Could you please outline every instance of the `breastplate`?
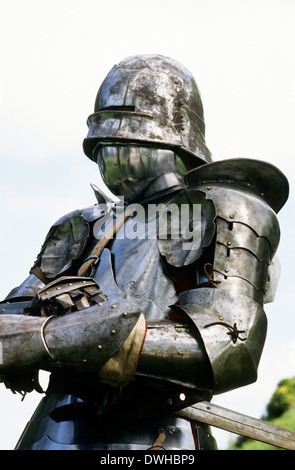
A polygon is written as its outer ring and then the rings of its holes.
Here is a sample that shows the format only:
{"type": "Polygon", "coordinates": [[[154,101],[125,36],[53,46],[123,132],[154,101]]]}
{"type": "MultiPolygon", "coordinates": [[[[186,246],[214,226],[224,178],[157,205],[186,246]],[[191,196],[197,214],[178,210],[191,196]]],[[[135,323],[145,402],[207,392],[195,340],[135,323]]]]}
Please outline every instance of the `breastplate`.
{"type": "MultiPolygon", "coordinates": [[[[135,302],[142,310],[148,320],[159,320],[166,317],[169,311],[169,306],[175,304],[178,299],[174,283],[166,271],[158,249],[157,239],[147,237],[130,239],[123,231],[126,230],[126,224],[119,231],[109,247],[105,248],[102,254],[96,271],[94,277],[102,290],[110,299],[123,298],[132,298],[135,302]]],[[[141,233],[147,234],[147,221],[140,222],[145,225],[141,233]]]]}

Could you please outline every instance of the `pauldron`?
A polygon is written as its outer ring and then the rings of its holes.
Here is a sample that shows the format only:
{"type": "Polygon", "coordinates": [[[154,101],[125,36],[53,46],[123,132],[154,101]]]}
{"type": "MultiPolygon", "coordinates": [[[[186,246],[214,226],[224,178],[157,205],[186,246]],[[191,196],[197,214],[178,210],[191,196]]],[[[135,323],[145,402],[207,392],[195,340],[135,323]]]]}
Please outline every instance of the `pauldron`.
{"type": "MultiPolygon", "coordinates": [[[[250,161],[238,160],[230,162],[231,172],[225,166],[223,174],[213,176],[214,168],[207,168],[208,174],[206,176],[206,167],[200,170],[201,176],[197,171],[188,175],[191,183],[196,179],[198,190],[205,194],[207,199],[213,201],[216,211],[216,232],[214,244],[214,254],[211,258],[212,264],[210,275],[214,278],[215,284],[220,289],[249,297],[261,305],[265,302],[266,291],[269,280],[269,267],[278,247],[280,236],[280,230],[278,220],[275,212],[278,202],[271,194],[267,194],[267,188],[269,181],[265,184],[261,173],[273,170],[268,165],[250,161]],[[238,170],[244,172],[242,181],[235,181],[235,175],[238,170]]],[[[284,193],[283,177],[279,182],[276,192],[275,184],[281,174],[274,170],[271,176],[273,191],[280,194],[284,193]]]]}
{"type": "MultiPolygon", "coordinates": [[[[205,165],[187,174],[187,181],[192,192],[201,193],[204,199],[202,207],[206,209],[206,203],[211,202],[215,207],[214,226],[214,234],[206,238],[210,224],[206,226],[201,240],[206,240],[195,259],[190,255],[183,255],[180,247],[178,261],[175,254],[167,258],[177,267],[181,258],[183,267],[190,256],[195,265],[196,283],[194,289],[180,292],[178,308],[187,314],[189,319],[197,328],[201,336],[212,367],[214,379],[214,393],[221,393],[254,382],[257,376],[257,370],[265,339],[267,322],[263,304],[271,299],[268,290],[273,295],[274,290],[270,285],[274,257],[280,238],[280,230],[276,214],[284,203],[288,195],[288,182],[281,172],[271,165],[253,160],[236,159],[205,165]]],[[[171,247],[177,247],[172,242],[171,247]]]]}
{"type": "Polygon", "coordinates": [[[94,205],[82,210],[77,210],[70,213],[61,218],[52,226],[47,235],[35,262],[30,272],[34,274],[46,284],[62,275],[73,275],[78,271],[79,261],[88,243],[91,243],[90,230],[91,226],[94,222],[105,214],[105,204],[103,209],[98,205],[94,205]]]}
{"type": "Polygon", "coordinates": [[[199,204],[202,208],[198,218],[191,217],[189,223],[201,232],[201,236],[189,251],[185,249],[185,240],[180,237],[174,241],[171,236],[166,240],[158,240],[159,250],[171,266],[179,267],[191,264],[198,260],[198,276],[196,286],[210,286],[248,296],[260,304],[269,301],[270,282],[275,278],[274,268],[277,264],[274,258],[280,239],[280,228],[276,214],[283,205],[288,195],[288,183],[283,174],[273,166],[260,161],[237,159],[208,164],[189,172],[187,176],[188,190],[168,203],[180,205],[186,203],[192,206],[199,204]]]}

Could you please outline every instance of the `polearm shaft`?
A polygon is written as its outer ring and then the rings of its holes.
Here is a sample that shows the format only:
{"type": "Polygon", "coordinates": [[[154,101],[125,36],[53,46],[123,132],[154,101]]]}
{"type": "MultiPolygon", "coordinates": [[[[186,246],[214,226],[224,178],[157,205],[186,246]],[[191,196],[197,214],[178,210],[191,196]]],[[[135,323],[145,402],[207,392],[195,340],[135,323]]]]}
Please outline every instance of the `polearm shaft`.
{"type": "Polygon", "coordinates": [[[203,422],[215,427],[237,434],[256,440],[289,450],[295,450],[295,432],[288,430],[264,421],[222,407],[205,401],[203,401],[178,411],[176,414],[185,418],[203,422]]]}

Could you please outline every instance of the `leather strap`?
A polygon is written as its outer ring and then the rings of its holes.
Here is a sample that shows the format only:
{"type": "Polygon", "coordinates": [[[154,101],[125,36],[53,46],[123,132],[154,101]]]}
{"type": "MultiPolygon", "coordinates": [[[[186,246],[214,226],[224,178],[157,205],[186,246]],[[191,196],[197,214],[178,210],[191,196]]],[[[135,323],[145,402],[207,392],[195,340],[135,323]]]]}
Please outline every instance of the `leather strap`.
{"type": "Polygon", "coordinates": [[[33,274],[45,284],[45,285],[51,282],[52,280],[47,278],[39,266],[36,266],[30,270],[30,274],[33,274]]]}
{"type": "Polygon", "coordinates": [[[164,449],[163,446],[164,442],[166,438],[166,432],[164,428],[160,428],[158,431],[159,433],[157,438],[153,444],[148,450],[159,450],[164,449]]]}
{"type": "Polygon", "coordinates": [[[86,260],[81,266],[78,271],[78,276],[84,276],[88,271],[91,265],[98,260],[103,250],[107,244],[114,236],[124,224],[129,217],[135,212],[136,208],[131,206],[132,207],[127,207],[125,211],[118,217],[104,235],[95,246],[90,255],[86,260]]]}

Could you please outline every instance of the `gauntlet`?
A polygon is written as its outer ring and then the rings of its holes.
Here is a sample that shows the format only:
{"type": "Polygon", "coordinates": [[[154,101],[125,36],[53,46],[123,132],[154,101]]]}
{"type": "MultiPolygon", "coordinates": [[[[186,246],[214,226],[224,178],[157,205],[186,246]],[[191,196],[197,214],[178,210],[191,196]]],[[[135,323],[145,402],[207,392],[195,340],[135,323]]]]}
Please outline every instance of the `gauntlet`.
{"type": "Polygon", "coordinates": [[[146,329],[146,324],[144,316],[135,304],[128,300],[122,300],[116,303],[109,301],[101,292],[96,282],[89,278],[63,277],[49,284],[37,294],[30,307],[26,309],[27,315],[19,314],[2,314],[1,319],[1,330],[0,339],[2,346],[2,355],[0,367],[0,372],[5,382],[5,375],[18,374],[19,371],[40,369],[51,370],[56,367],[88,372],[96,372],[102,382],[115,386],[124,385],[132,379],[144,341],[146,329]]]}

